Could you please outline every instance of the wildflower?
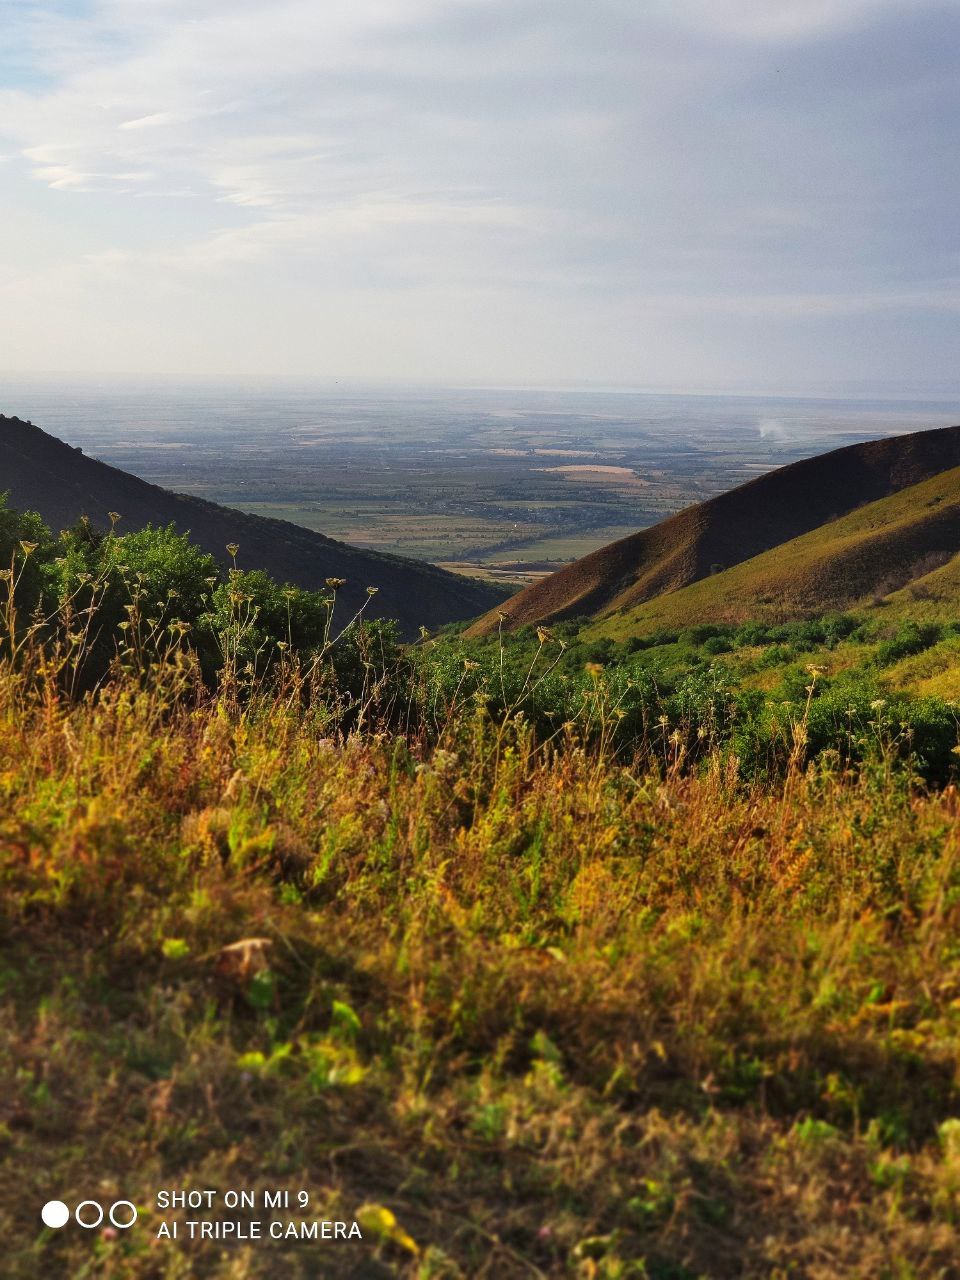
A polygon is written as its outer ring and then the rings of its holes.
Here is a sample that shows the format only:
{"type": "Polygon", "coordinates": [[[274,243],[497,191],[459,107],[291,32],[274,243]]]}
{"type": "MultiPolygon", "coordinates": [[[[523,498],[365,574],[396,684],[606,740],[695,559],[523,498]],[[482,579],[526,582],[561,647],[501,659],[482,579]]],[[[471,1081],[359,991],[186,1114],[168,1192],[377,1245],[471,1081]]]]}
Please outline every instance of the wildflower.
{"type": "Polygon", "coordinates": [[[375,586],[368,586],[366,589],[366,594],[371,597],[377,594],[379,590],[379,588],[375,586]]]}
{"type": "Polygon", "coordinates": [[[879,698],[872,701],[870,704],[871,710],[878,711],[886,706],[886,699],[879,698]]]}
{"type": "Polygon", "coordinates": [[[327,587],[334,591],[345,585],[346,580],[341,578],[333,577],[328,577],[325,581],[327,587]]]}
{"type": "Polygon", "coordinates": [[[27,541],[21,541],[20,545],[25,557],[29,557],[30,554],[37,549],[38,543],[27,541]]]}
{"type": "Polygon", "coordinates": [[[480,665],[478,662],[464,658],[463,662],[464,668],[466,671],[478,669],[480,665]]]}
{"type": "Polygon", "coordinates": [[[591,677],[596,678],[600,676],[604,670],[603,664],[594,662],[590,662],[585,665],[584,669],[591,677]]]}
{"type": "Polygon", "coordinates": [[[109,511],[108,514],[112,526],[115,526],[120,520],[122,518],[120,513],[115,511],[109,511]]]}
{"type": "Polygon", "coordinates": [[[226,545],[226,549],[231,558],[235,559],[239,551],[239,544],[233,542],[226,545]]]}
{"type": "Polygon", "coordinates": [[[549,629],[542,627],[537,627],[537,637],[541,645],[552,641],[553,635],[549,629]]]}

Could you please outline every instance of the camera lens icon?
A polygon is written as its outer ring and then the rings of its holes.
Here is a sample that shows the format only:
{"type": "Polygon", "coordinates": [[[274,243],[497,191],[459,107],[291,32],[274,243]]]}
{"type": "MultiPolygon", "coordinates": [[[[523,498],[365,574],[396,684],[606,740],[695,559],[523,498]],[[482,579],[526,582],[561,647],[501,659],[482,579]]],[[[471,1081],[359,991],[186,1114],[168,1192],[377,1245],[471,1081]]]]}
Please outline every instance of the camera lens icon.
{"type": "MultiPolygon", "coordinates": [[[[107,1210],[99,1202],[92,1200],[83,1200],[76,1206],[73,1215],[78,1225],[88,1230],[94,1230],[102,1224],[106,1215],[114,1228],[125,1231],[134,1225],[138,1217],[136,1206],[128,1200],[119,1200],[111,1204],[107,1210]]],[[[59,1229],[66,1225],[71,1215],[69,1207],[62,1201],[55,1200],[45,1203],[41,1210],[41,1219],[45,1226],[52,1229],[59,1229]]]]}

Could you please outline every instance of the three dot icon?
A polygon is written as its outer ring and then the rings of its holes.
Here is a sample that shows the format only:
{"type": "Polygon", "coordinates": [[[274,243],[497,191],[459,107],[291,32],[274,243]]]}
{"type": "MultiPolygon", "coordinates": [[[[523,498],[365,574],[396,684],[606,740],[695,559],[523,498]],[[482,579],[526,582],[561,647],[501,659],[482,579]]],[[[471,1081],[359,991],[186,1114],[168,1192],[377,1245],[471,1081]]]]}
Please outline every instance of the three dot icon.
{"type": "MultiPolygon", "coordinates": [[[[98,1201],[84,1200],[77,1205],[73,1215],[80,1226],[87,1229],[94,1229],[100,1226],[104,1219],[105,1213],[104,1207],[98,1201]]],[[[110,1205],[107,1215],[112,1226],[123,1231],[133,1226],[137,1219],[138,1212],[134,1204],[127,1200],[120,1200],[110,1205]]],[[[52,1229],[59,1229],[66,1225],[72,1215],[69,1208],[63,1201],[53,1200],[44,1204],[41,1210],[41,1219],[45,1226],[52,1229]]]]}

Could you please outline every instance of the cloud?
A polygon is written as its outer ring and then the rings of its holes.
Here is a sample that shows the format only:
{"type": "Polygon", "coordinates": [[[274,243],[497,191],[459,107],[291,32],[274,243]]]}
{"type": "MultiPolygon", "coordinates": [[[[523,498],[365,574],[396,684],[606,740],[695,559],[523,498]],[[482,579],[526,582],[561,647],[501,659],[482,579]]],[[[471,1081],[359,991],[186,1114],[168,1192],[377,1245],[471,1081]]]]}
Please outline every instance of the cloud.
{"type": "MultiPolygon", "coordinates": [[[[923,312],[946,326],[957,312],[954,156],[960,135],[952,108],[952,50],[960,33],[960,13],[930,0],[906,8],[889,0],[599,0],[329,0],[92,0],[83,6],[41,3],[15,9],[7,42],[28,72],[0,93],[0,150],[16,158],[5,167],[6,197],[22,225],[43,224],[25,267],[14,242],[0,248],[0,267],[24,280],[68,280],[96,332],[98,280],[115,308],[170,294],[203,298],[205,315],[226,311],[230,272],[240,272],[261,309],[285,306],[294,327],[313,297],[348,310],[348,297],[380,296],[388,313],[431,329],[415,312],[460,292],[465,347],[485,351],[491,315],[527,316],[530,362],[561,365],[559,332],[577,333],[584,366],[607,367],[607,352],[650,344],[676,364],[728,360],[732,330],[758,320],[810,331],[803,358],[828,363],[811,336],[832,326],[881,325],[923,312]],[[649,332],[646,317],[666,319],[663,341],[649,332]]],[[[378,321],[370,318],[370,372],[391,353],[378,321]]],[[[764,336],[744,358],[764,364],[764,336]]],[[[134,339],[110,333],[135,358],[134,339]]]]}
{"type": "Polygon", "coordinates": [[[814,39],[859,26],[863,21],[891,10],[894,0],[661,0],[661,11],[670,18],[698,30],[733,40],[743,40],[753,43],[789,43],[814,39]]]}
{"type": "Polygon", "coordinates": [[[161,111],[152,113],[138,118],[121,122],[118,127],[124,130],[156,128],[185,122],[183,115],[170,111],[161,111]]]}

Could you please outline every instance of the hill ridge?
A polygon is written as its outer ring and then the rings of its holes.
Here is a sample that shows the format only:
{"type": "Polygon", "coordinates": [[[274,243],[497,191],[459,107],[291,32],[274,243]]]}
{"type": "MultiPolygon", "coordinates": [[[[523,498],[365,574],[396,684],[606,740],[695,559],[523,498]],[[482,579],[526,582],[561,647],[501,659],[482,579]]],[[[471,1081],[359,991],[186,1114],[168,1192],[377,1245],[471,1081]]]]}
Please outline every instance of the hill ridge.
{"type": "Polygon", "coordinates": [[[960,425],[848,445],[768,472],[724,493],[687,508],[661,522],[600,549],[532,585],[474,623],[467,634],[482,635],[497,628],[502,614],[508,629],[531,624],[544,624],[579,615],[606,617],[684,587],[757,556],[871,502],[877,501],[960,464],[960,425]]]}
{"type": "Polygon", "coordinates": [[[885,599],[921,582],[925,594],[933,591],[939,572],[960,554],[960,467],[955,467],[860,508],[710,577],[594,621],[590,634],[643,634],[702,622],[727,623],[765,620],[783,622],[885,599]]]}

